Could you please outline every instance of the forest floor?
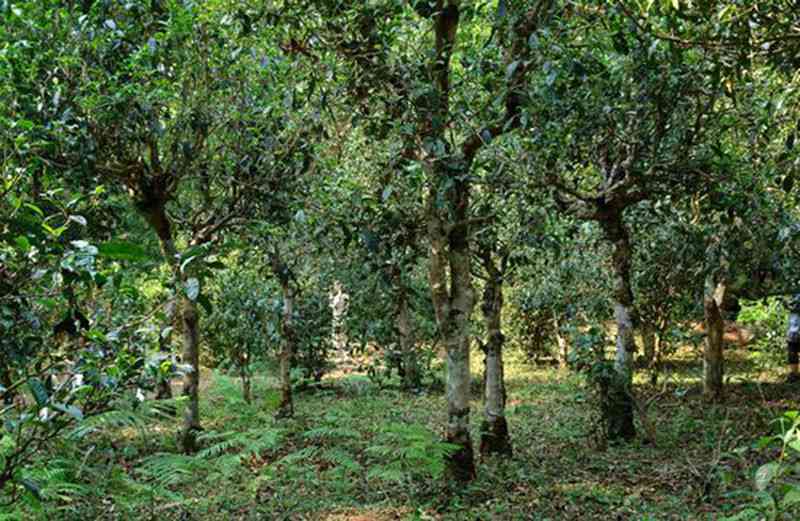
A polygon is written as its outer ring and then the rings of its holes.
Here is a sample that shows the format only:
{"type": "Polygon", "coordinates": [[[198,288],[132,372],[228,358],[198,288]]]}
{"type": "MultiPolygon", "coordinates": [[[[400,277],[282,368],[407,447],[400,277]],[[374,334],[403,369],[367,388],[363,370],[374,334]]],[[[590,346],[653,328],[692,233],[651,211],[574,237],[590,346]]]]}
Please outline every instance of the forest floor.
{"type": "MultiPolygon", "coordinates": [[[[632,443],[604,448],[598,443],[596,413],[580,377],[566,371],[512,360],[507,364],[508,420],[515,450],[511,459],[490,458],[478,462],[478,478],[468,486],[448,488],[436,476],[436,437],[444,424],[445,399],[441,391],[410,396],[394,388],[380,388],[362,376],[330,377],[323,389],[297,395],[295,420],[277,422],[272,418],[278,395],[263,379],[255,381],[253,404],[243,402],[237,380],[213,370],[203,374],[204,453],[192,458],[178,455],[174,442],[180,419],[164,419],[140,428],[115,428],[85,439],[81,470],[75,477],[82,487],[46,516],[51,519],[113,519],[204,520],[241,519],[352,521],[425,520],[577,520],[718,519],[736,512],[746,499],[730,493],[752,489],[753,471],[775,453],[754,448],[757,440],[774,429],[774,419],[789,409],[796,409],[800,387],[782,384],[782,372],[746,348],[729,349],[727,395],[723,404],[706,404],[699,393],[700,353],[686,349],[668,360],[659,385],[651,386],[643,373],[635,386],[656,441],[650,440],[640,424],[641,436],[632,443]]],[[[473,405],[473,439],[477,440],[481,406],[477,377],[473,405]]]]}

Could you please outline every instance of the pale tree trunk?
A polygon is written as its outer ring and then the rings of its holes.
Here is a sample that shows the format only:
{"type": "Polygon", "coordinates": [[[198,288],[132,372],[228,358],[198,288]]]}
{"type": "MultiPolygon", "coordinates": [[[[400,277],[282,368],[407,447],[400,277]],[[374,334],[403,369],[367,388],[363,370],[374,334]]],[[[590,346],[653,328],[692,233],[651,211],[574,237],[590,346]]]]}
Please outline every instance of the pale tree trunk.
{"type": "Polygon", "coordinates": [[[713,279],[709,278],[706,283],[706,288],[704,296],[704,312],[706,335],[703,364],[704,370],[704,381],[703,389],[705,397],[710,400],[721,400],[723,395],[724,356],[723,352],[724,322],[720,308],[726,292],[726,286],[724,282],[720,282],[715,285],[713,279]]]}
{"type": "Polygon", "coordinates": [[[614,278],[613,289],[614,312],[617,329],[614,373],[607,384],[607,402],[604,408],[607,425],[608,440],[633,439],[636,434],[634,422],[634,405],[632,392],[633,372],[633,357],[636,350],[634,331],[636,320],[636,314],[630,276],[632,253],[629,234],[623,220],[621,212],[613,212],[600,222],[606,237],[611,243],[613,247],[612,261],[614,278]]]}
{"type": "Polygon", "coordinates": [[[416,348],[407,292],[406,288],[400,283],[396,323],[403,360],[403,387],[407,390],[418,389],[420,382],[416,348]]]}
{"type": "MultiPolygon", "coordinates": [[[[182,395],[188,399],[184,413],[184,422],[179,439],[180,444],[184,452],[193,454],[197,449],[196,434],[201,430],[199,412],[199,317],[195,303],[185,297],[179,297],[178,301],[180,306],[179,311],[183,329],[183,364],[189,367],[184,376],[182,395]]],[[[151,204],[147,209],[143,209],[143,214],[159,238],[162,254],[173,271],[176,293],[181,291],[185,278],[181,272],[178,252],[175,246],[169,219],[166,213],[164,202],[151,204]]]]}
{"type": "Polygon", "coordinates": [[[277,418],[288,418],[294,415],[291,373],[292,363],[294,355],[296,339],[293,322],[294,304],[294,291],[292,285],[292,276],[288,267],[280,258],[276,250],[271,259],[272,271],[278,280],[281,287],[283,302],[281,326],[282,347],[280,357],[280,370],[281,400],[276,414],[277,418]]]}
{"type": "Polygon", "coordinates": [[[502,276],[492,269],[484,289],[484,297],[482,309],[487,331],[485,374],[485,415],[481,430],[480,452],[485,455],[492,454],[500,454],[509,456],[513,453],[505,413],[506,392],[504,380],[503,353],[504,338],[501,327],[501,315],[503,303],[502,284],[502,276]]]}
{"type": "MultiPolygon", "coordinates": [[[[470,403],[470,352],[469,321],[474,305],[474,294],[470,270],[470,255],[466,223],[447,233],[437,202],[437,190],[433,188],[429,197],[427,213],[427,222],[430,241],[430,255],[429,276],[434,307],[439,331],[446,348],[448,420],[446,431],[446,441],[460,447],[449,459],[448,469],[449,475],[459,481],[469,481],[475,477],[474,456],[469,430],[470,403]]],[[[468,193],[460,180],[459,195],[468,200],[468,193]]],[[[467,208],[465,203],[460,208],[467,208]]]]}

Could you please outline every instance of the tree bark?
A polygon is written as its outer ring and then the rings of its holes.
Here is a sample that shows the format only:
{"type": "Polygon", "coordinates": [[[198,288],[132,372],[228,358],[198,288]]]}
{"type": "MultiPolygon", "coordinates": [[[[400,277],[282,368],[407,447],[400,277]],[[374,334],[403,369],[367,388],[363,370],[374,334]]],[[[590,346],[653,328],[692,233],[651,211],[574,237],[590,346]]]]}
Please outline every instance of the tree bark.
{"type": "Polygon", "coordinates": [[[184,377],[182,396],[188,399],[184,415],[184,422],[181,434],[181,445],[184,452],[188,454],[196,452],[198,448],[197,441],[197,435],[201,430],[199,410],[199,383],[200,377],[199,354],[199,319],[196,304],[188,298],[182,298],[181,318],[183,325],[184,347],[183,362],[189,365],[189,369],[184,377]]]}
{"type": "Polygon", "coordinates": [[[294,413],[291,374],[292,363],[294,355],[296,340],[293,323],[294,303],[294,291],[292,285],[292,277],[288,267],[280,258],[277,252],[272,255],[271,262],[272,272],[278,280],[281,287],[283,302],[281,325],[282,347],[280,358],[281,400],[276,415],[279,419],[292,417],[294,413]]]}
{"type": "Polygon", "coordinates": [[[487,330],[485,374],[485,415],[481,430],[480,452],[484,455],[497,454],[511,456],[512,448],[505,413],[506,392],[504,380],[503,353],[504,337],[501,326],[501,315],[503,303],[502,284],[502,276],[495,272],[490,274],[484,289],[484,297],[482,309],[487,330]]]}
{"type": "Polygon", "coordinates": [[[629,234],[620,211],[608,213],[600,223],[606,237],[613,246],[612,262],[614,279],[613,297],[615,320],[617,328],[615,361],[613,373],[607,387],[607,401],[604,412],[607,424],[607,434],[610,441],[634,439],[636,432],[634,422],[634,405],[632,393],[633,371],[633,357],[636,350],[634,331],[637,318],[630,278],[632,251],[629,234]]]}
{"type": "MultiPolygon", "coordinates": [[[[474,305],[474,294],[470,269],[470,254],[466,224],[458,224],[450,233],[446,233],[443,219],[437,206],[437,190],[432,188],[428,203],[427,222],[430,241],[430,255],[429,276],[433,301],[438,327],[446,349],[447,375],[448,422],[446,430],[446,441],[460,447],[450,458],[448,466],[449,475],[460,482],[469,481],[475,477],[474,456],[469,430],[470,399],[470,354],[469,321],[474,305]],[[448,289],[448,274],[450,283],[448,289]]],[[[467,208],[468,192],[462,182],[456,181],[461,185],[456,190],[461,201],[455,208],[467,208]]]]}
{"type": "Polygon", "coordinates": [[[403,387],[407,390],[412,390],[418,388],[420,383],[420,379],[418,367],[418,362],[407,292],[406,288],[400,285],[396,323],[403,360],[403,387]]]}
{"type": "Polygon", "coordinates": [[[706,398],[713,401],[721,400],[723,395],[724,357],[723,353],[724,321],[721,310],[721,306],[725,295],[726,287],[725,282],[720,282],[715,285],[713,280],[709,279],[706,284],[706,289],[704,297],[704,313],[706,333],[706,339],[704,353],[704,382],[703,391],[706,398]]]}

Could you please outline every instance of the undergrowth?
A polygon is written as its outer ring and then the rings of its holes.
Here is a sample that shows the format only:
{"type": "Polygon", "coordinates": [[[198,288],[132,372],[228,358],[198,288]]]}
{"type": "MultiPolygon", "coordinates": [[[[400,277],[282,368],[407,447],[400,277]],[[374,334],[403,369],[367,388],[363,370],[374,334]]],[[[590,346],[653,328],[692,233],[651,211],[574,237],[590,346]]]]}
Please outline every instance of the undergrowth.
{"type": "MultiPolygon", "coordinates": [[[[320,388],[298,395],[294,420],[274,420],[279,397],[266,380],[255,379],[252,404],[244,402],[237,379],[214,372],[204,378],[202,451],[190,457],[179,453],[175,441],[180,419],[152,402],[100,415],[86,422],[64,444],[52,445],[32,475],[39,484],[39,493],[0,519],[154,519],[165,520],[258,519],[294,520],[383,519],[552,519],[715,519],[741,511],[746,506],[755,470],[771,457],[755,449],[755,440],[769,432],[772,419],[791,405],[789,389],[762,379],[747,383],[730,383],[727,403],[706,405],[697,392],[699,371],[693,366],[667,373],[658,386],[636,385],[658,434],[655,445],[639,439],[630,444],[601,450],[592,442],[593,414],[579,377],[549,368],[537,368],[510,361],[508,371],[508,417],[515,453],[512,459],[487,458],[479,462],[479,478],[469,486],[449,487],[444,483],[444,460],[453,447],[440,441],[445,409],[444,396],[435,392],[408,395],[389,387],[380,388],[360,375],[330,381],[320,388]]],[[[731,359],[731,373],[752,375],[753,360],[744,351],[731,359]]],[[[479,432],[480,402],[473,402],[474,440],[479,432]]]]}

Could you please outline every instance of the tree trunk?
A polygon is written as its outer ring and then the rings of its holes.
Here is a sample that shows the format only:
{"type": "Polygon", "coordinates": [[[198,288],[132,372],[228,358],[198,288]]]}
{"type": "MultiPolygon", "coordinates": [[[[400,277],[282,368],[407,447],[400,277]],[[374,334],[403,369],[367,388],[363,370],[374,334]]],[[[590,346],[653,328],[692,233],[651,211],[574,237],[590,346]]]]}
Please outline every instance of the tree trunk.
{"type": "Polygon", "coordinates": [[[469,323],[475,299],[470,270],[470,254],[466,221],[468,202],[468,191],[463,181],[457,180],[450,196],[459,199],[453,205],[457,210],[456,220],[462,222],[447,233],[444,220],[446,212],[438,208],[438,190],[433,186],[429,196],[427,214],[427,223],[430,241],[430,255],[429,276],[433,302],[438,328],[446,349],[448,420],[446,431],[446,441],[460,447],[448,460],[448,473],[451,478],[464,482],[475,478],[474,455],[469,431],[470,399],[470,348],[469,323]]]}
{"type": "Polygon", "coordinates": [[[401,286],[399,293],[398,307],[396,319],[396,327],[397,327],[403,360],[403,387],[407,390],[418,389],[420,382],[416,349],[414,335],[406,288],[401,286]]]}
{"type": "Polygon", "coordinates": [[[252,403],[251,380],[248,371],[247,362],[244,358],[240,362],[240,377],[242,384],[242,392],[244,401],[248,404],[252,403]]]}
{"type": "Polygon", "coordinates": [[[197,451],[197,433],[201,430],[199,412],[199,381],[200,377],[199,354],[199,318],[195,303],[185,297],[182,302],[182,315],[184,342],[183,363],[190,365],[190,370],[185,374],[182,393],[183,397],[187,398],[187,403],[184,415],[184,423],[181,435],[181,444],[184,452],[190,454],[197,451]]]}
{"type": "Polygon", "coordinates": [[[613,249],[612,261],[614,278],[614,311],[617,330],[614,370],[607,387],[607,400],[604,412],[607,424],[607,434],[610,441],[634,439],[636,432],[634,422],[634,405],[632,392],[633,372],[633,357],[636,350],[634,328],[637,319],[630,279],[632,252],[629,235],[621,212],[613,212],[600,222],[606,237],[612,243],[613,249]]]}
{"type": "Polygon", "coordinates": [[[723,281],[715,285],[710,278],[706,284],[706,289],[704,297],[704,312],[706,335],[704,355],[704,384],[703,389],[705,397],[710,400],[721,400],[723,396],[724,357],[723,352],[724,322],[720,307],[724,298],[726,287],[723,281]]]}
{"type": "Polygon", "coordinates": [[[561,324],[557,318],[554,318],[554,326],[555,336],[558,348],[557,356],[560,369],[565,369],[568,367],[569,357],[569,347],[567,339],[561,333],[561,324]]]}
{"type": "Polygon", "coordinates": [[[280,358],[281,400],[276,415],[279,419],[292,417],[294,412],[292,390],[291,371],[295,348],[296,339],[292,321],[294,309],[294,292],[292,287],[291,274],[288,267],[282,261],[277,252],[272,255],[271,263],[273,273],[279,281],[282,290],[283,304],[281,323],[282,348],[280,358]]]}
{"type": "MultiPolygon", "coordinates": [[[[184,344],[182,364],[188,365],[189,369],[184,376],[182,395],[188,398],[186,408],[184,412],[184,424],[180,434],[179,443],[185,453],[194,453],[197,449],[196,435],[201,430],[199,412],[199,317],[195,303],[184,297],[179,298],[184,344]]],[[[158,236],[162,253],[173,272],[176,293],[182,291],[181,287],[185,279],[180,269],[179,256],[172,236],[171,225],[165,209],[165,201],[154,196],[147,207],[140,207],[143,214],[158,236]]]]}
{"type": "Polygon", "coordinates": [[[502,286],[502,277],[496,273],[491,273],[484,289],[484,300],[482,308],[487,330],[485,374],[485,416],[481,430],[480,452],[484,455],[493,454],[501,454],[511,457],[512,449],[505,413],[506,392],[504,383],[503,352],[504,337],[501,327],[501,315],[503,303],[502,286]]]}

